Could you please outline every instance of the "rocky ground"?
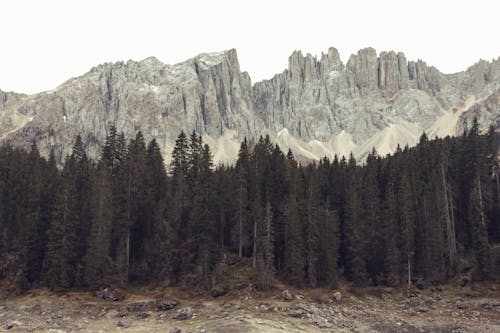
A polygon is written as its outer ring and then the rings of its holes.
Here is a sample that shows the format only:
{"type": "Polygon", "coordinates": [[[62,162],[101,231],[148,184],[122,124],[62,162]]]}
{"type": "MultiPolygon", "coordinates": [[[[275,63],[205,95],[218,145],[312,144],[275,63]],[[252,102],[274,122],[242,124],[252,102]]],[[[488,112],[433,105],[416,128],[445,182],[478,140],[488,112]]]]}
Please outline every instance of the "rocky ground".
{"type": "Polygon", "coordinates": [[[410,291],[385,288],[355,289],[351,287],[344,287],[337,290],[289,290],[277,289],[264,293],[257,293],[248,288],[233,291],[221,296],[224,292],[213,294],[218,297],[175,288],[163,289],[142,288],[129,291],[106,290],[97,293],[79,292],[55,294],[42,289],[34,290],[23,296],[3,297],[0,302],[0,331],[19,332],[174,332],[373,332],[500,332],[500,292],[494,285],[462,288],[447,286],[410,291]]]}

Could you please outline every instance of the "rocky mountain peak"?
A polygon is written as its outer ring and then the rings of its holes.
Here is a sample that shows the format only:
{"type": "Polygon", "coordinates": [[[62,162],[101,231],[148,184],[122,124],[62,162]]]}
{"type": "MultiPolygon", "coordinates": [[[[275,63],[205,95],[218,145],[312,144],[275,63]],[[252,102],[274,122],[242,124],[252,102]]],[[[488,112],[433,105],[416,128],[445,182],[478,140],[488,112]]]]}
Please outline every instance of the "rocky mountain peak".
{"type": "MultiPolygon", "coordinates": [[[[159,67],[164,66],[166,65],[157,58],[153,56],[150,56],[140,61],[140,63],[145,65],[148,66],[159,67]]],[[[132,62],[130,59],[129,62],[132,62]]]]}
{"type": "Polygon", "coordinates": [[[240,141],[245,137],[253,140],[266,133],[285,150],[289,148],[301,158],[312,159],[353,152],[361,160],[374,147],[382,154],[393,151],[397,145],[415,144],[424,129],[430,136],[452,135],[458,133],[472,116],[477,116],[483,128],[498,122],[498,92],[500,88],[500,58],[491,62],[481,61],[461,73],[445,74],[420,60],[408,61],[403,53],[390,51],[378,53],[372,48],[365,48],[352,55],[344,66],[337,50],[332,47],[318,57],[298,51],[292,52],[286,70],[270,79],[252,84],[248,73],[241,72],[236,50],[201,54],[178,64],[168,65],[153,57],[138,61],[105,63],[93,68],[86,74],[69,80],[54,90],[29,96],[0,92],[0,139],[27,146],[35,138],[42,152],[48,153],[53,146],[61,159],[71,151],[72,139],[78,133],[83,135],[90,156],[98,156],[108,125],[113,123],[129,138],[141,129],[147,139],[156,138],[167,159],[179,130],[200,132],[211,146],[215,161],[230,163],[236,157],[240,141]]]}
{"type": "Polygon", "coordinates": [[[323,70],[321,71],[326,72],[330,72],[336,70],[340,70],[343,68],[343,64],[340,58],[339,52],[336,48],[330,47],[327,53],[322,53],[320,62],[323,70]]]}

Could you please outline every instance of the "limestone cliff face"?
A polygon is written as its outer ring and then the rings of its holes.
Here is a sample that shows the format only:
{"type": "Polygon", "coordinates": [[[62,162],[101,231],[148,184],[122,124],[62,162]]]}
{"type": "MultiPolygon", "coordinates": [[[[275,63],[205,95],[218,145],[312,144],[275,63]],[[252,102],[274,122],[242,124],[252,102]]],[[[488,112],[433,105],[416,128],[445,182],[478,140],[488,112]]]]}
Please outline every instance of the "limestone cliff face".
{"type": "Polygon", "coordinates": [[[458,124],[458,133],[462,132],[471,125],[471,121],[475,118],[477,119],[483,130],[484,130],[489,126],[493,126],[494,129],[500,129],[500,90],[498,90],[486,98],[481,101],[476,103],[473,105],[463,113],[460,116],[458,124]]]}
{"type": "MultiPolygon", "coordinates": [[[[378,56],[373,48],[361,49],[356,55],[352,55],[345,66],[340,62],[337,50],[332,48],[319,59],[296,52],[289,58],[289,69],[268,81],[259,82],[254,85],[254,108],[264,120],[267,127],[277,130],[286,128],[297,137],[324,141],[344,131],[351,134],[356,143],[363,142],[390,124],[406,122],[416,126],[420,133],[432,124],[438,118],[454,108],[459,112],[459,106],[469,98],[477,100],[487,97],[499,88],[498,72],[500,65],[498,60],[491,63],[482,61],[462,73],[447,75],[421,61],[408,62],[403,53],[383,52],[378,56]]],[[[491,119],[486,116],[485,124],[491,119]]]]}
{"type": "Polygon", "coordinates": [[[227,129],[237,130],[242,136],[249,136],[262,130],[262,122],[254,116],[251,92],[251,82],[248,74],[240,72],[235,49],[226,52],[200,55],[177,65],[166,65],[154,58],[149,58],[139,62],[131,61],[105,64],[97,66],[81,77],[70,79],[55,90],[29,96],[16,111],[28,117],[29,121],[16,131],[8,135],[9,139],[20,144],[26,144],[35,138],[42,152],[46,152],[54,145],[59,158],[70,152],[74,134],[81,133],[88,144],[89,155],[97,156],[110,124],[114,124],[129,137],[134,136],[136,131],[142,131],[148,140],[155,137],[166,152],[171,148],[175,138],[181,130],[199,132],[215,137],[222,136],[227,129]]]}
{"type": "Polygon", "coordinates": [[[491,62],[481,61],[461,73],[446,75],[422,61],[408,61],[403,53],[383,52],[379,54],[372,48],[362,49],[343,64],[336,49],[330,48],[326,53],[316,57],[296,51],[290,56],[288,68],[271,79],[252,84],[248,73],[241,72],[235,50],[200,55],[179,64],[167,65],[152,57],[139,62],[132,61],[103,64],[93,68],[83,76],[71,79],[52,91],[31,95],[0,92],[0,140],[26,146],[35,138],[41,150],[46,155],[52,146],[61,160],[70,151],[73,138],[79,132],[88,144],[87,150],[92,157],[98,155],[109,125],[113,123],[129,138],[140,129],[147,139],[156,138],[165,154],[169,154],[176,136],[181,130],[202,132],[214,152],[216,161],[231,162],[235,158],[239,143],[243,137],[255,138],[267,133],[284,149],[290,148],[298,155],[308,158],[319,158],[324,155],[347,154],[351,151],[360,159],[375,146],[383,155],[395,148],[397,144],[414,144],[424,129],[428,134],[442,136],[460,133],[467,122],[476,116],[484,129],[492,123],[498,127],[500,78],[500,58],[491,62]]]}

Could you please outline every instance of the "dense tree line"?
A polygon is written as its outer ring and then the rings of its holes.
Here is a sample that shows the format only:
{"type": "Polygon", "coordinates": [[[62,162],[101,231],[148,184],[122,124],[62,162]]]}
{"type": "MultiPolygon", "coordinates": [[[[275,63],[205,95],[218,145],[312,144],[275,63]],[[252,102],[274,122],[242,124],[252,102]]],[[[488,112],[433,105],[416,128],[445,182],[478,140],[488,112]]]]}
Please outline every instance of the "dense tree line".
{"type": "Polygon", "coordinates": [[[243,140],[235,166],[214,166],[209,148],[195,132],[188,137],[182,131],[176,140],[171,163],[166,167],[156,140],[146,143],[141,133],[128,143],[115,127],[110,128],[99,160],[93,161],[87,157],[82,140],[78,135],[71,154],[59,169],[53,153],[46,159],[40,156],[35,142],[28,152],[6,144],[0,148],[0,277],[5,279],[11,267],[15,267],[15,284],[22,290],[41,284],[57,290],[79,287],[96,288],[111,285],[144,284],[154,282],[173,284],[184,283],[211,288],[216,282],[215,268],[222,263],[227,253],[249,258],[257,273],[256,286],[266,289],[275,276],[299,287],[332,286],[342,278],[358,284],[401,285],[420,279],[427,281],[445,281],[456,275],[459,258],[474,258],[477,279],[488,279],[494,264],[490,257],[491,245],[500,242],[500,195],[494,131],[481,136],[476,122],[462,137],[429,140],[424,133],[415,148],[398,149],[392,156],[379,157],[374,150],[361,165],[353,158],[324,158],[316,163],[299,165],[291,152],[285,154],[265,136],[254,142],[243,140]]]}

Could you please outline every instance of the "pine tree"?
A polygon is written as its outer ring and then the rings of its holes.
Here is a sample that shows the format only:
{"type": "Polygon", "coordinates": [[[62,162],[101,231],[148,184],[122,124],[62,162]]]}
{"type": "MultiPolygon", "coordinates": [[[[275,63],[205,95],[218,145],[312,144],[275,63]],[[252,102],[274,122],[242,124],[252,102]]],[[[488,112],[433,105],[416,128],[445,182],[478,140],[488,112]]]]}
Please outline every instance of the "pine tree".
{"type": "Polygon", "coordinates": [[[344,214],[344,220],[343,237],[345,244],[345,265],[346,277],[357,284],[361,284],[366,283],[368,277],[367,274],[365,242],[366,242],[361,224],[361,217],[360,213],[361,209],[359,177],[355,161],[351,154],[348,168],[349,178],[346,190],[346,202],[344,214]]]}
{"type": "Polygon", "coordinates": [[[78,210],[77,193],[75,183],[75,160],[71,155],[65,162],[61,175],[60,185],[57,193],[54,214],[48,232],[47,255],[44,262],[45,270],[45,281],[51,289],[66,289],[70,288],[74,285],[77,272],[78,230],[78,210]]]}
{"type": "Polygon", "coordinates": [[[223,165],[221,165],[214,171],[214,183],[215,191],[214,191],[217,213],[216,211],[217,228],[219,255],[221,262],[224,258],[225,248],[228,244],[228,240],[230,239],[228,229],[230,218],[230,209],[232,196],[231,193],[232,184],[231,179],[231,173],[233,172],[223,165]]]}
{"type": "Polygon", "coordinates": [[[340,278],[341,277],[338,265],[340,242],[340,230],[337,212],[331,208],[331,205],[329,199],[320,206],[320,215],[321,219],[320,228],[321,232],[319,236],[320,242],[319,258],[318,267],[319,280],[322,286],[334,287],[340,278]]]}
{"type": "Polygon", "coordinates": [[[77,206],[76,209],[77,218],[76,225],[77,229],[76,234],[78,235],[77,242],[77,247],[75,256],[77,264],[77,272],[75,278],[75,285],[81,285],[83,281],[83,265],[82,261],[86,251],[90,228],[91,200],[91,164],[87,156],[81,136],[77,134],[73,147],[71,157],[74,162],[74,180],[77,206]]]}
{"type": "Polygon", "coordinates": [[[274,245],[273,243],[274,258],[277,270],[281,270],[284,263],[286,228],[285,210],[286,204],[286,197],[289,190],[289,186],[287,176],[288,161],[278,145],[275,145],[270,156],[269,171],[269,195],[267,196],[272,208],[272,224],[274,245]]]}
{"type": "Polygon", "coordinates": [[[211,278],[211,272],[216,259],[216,251],[217,247],[215,234],[216,228],[213,211],[210,209],[214,206],[213,195],[212,196],[213,189],[212,158],[209,147],[205,144],[199,157],[198,170],[193,183],[194,190],[194,194],[190,216],[194,229],[194,237],[196,265],[203,285],[207,288],[210,288],[211,278]]]}
{"type": "Polygon", "coordinates": [[[383,264],[383,281],[385,284],[395,286],[400,284],[400,280],[401,272],[400,273],[402,259],[399,246],[400,244],[400,235],[397,224],[396,193],[396,187],[395,183],[397,178],[391,159],[386,167],[386,174],[384,194],[384,202],[382,216],[383,216],[381,226],[382,230],[383,250],[384,259],[383,264]]]}
{"type": "Polygon", "coordinates": [[[249,216],[249,189],[248,185],[249,179],[249,163],[250,165],[248,147],[246,137],[241,145],[238,155],[238,159],[236,163],[235,170],[237,182],[235,191],[234,212],[232,237],[236,244],[237,244],[238,254],[241,258],[244,254],[244,250],[248,248],[250,243],[249,216]]]}
{"type": "Polygon", "coordinates": [[[18,287],[22,290],[29,288],[33,282],[39,280],[45,245],[41,227],[42,219],[41,213],[42,201],[42,188],[43,184],[42,163],[36,143],[33,142],[28,158],[26,198],[23,211],[24,216],[21,227],[21,263],[17,278],[18,287]]]}
{"type": "Polygon", "coordinates": [[[374,148],[372,153],[368,155],[366,165],[363,169],[362,176],[362,182],[360,196],[362,204],[360,208],[361,219],[358,221],[357,228],[364,233],[363,239],[365,238],[367,247],[366,258],[368,272],[372,281],[376,281],[382,273],[381,267],[383,267],[383,243],[383,236],[381,232],[381,215],[380,208],[381,190],[379,184],[380,160],[374,148]]]}
{"type": "Polygon", "coordinates": [[[170,166],[172,179],[171,178],[170,197],[171,204],[168,209],[169,213],[168,221],[169,225],[171,243],[173,248],[171,267],[171,276],[173,281],[179,278],[181,267],[181,258],[185,258],[188,262],[192,259],[186,258],[189,254],[186,251],[186,246],[185,242],[189,235],[188,214],[188,186],[187,182],[188,164],[188,144],[185,134],[181,131],[176,141],[174,149],[172,153],[172,161],[170,166]]]}
{"type": "Polygon", "coordinates": [[[302,226],[296,194],[295,177],[295,170],[291,170],[291,182],[292,186],[289,194],[288,195],[285,214],[287,226],[285,253],[285,265],[286,279],[291,283],[297,286],[303,286],[305,282],[305,272],[306,260],[305,256],[304,231],[302,226]]]}
{"type": "Polygon", "coordinates": [[[110,251],[111,247],[112,211],[112,183],[109,170],[101,160],[92,181],[91,219],[91,226],[88,246],[84,260],[85,266],[85,273],[84,280],[86,285],[93,289],[106,285],[106,280],[109,276],[111,272],[111,260],[110,251]]]}
{"type": "Polygon", "coordinates": [[[313,174],[313,167],[308,167],[305,171],[309,174],[304,176],[308,179],[305,179],[306,188],[304,202],[304,218],[306,234],[306,243],[307,263],[306,268],[308,285],[313,288],[317,286],[318,282],[319,270],[318,264],[319,260],[319,247],[320,243],[319,236],[320,231],[318,223],[320,220],[320,210],[317,190],[319,187],[313,174]]]}
{"type": "Polygon", "coordinates": [[[113,262],[113,272],[114,280],[120,285],[124,287],[128,281],[129,269],[129,232],[130,224],[128,198],[128,179],[127,152],[125,138],[123,133],[118,134],[115,127],[111,125],[102,152],[102,160],[111,176],[112,182],[112,232],[111,255],[113,262]]]}
{"type": "Polygon", "coordinates": [[[146,235],[147,241],[145,245],[145,253],[146,261],[150,263],[151,269],[151,275],[150,279],[155,279],[155,277],[161,281],[167,280],[170,273],[170,269],[172,248],[172,234],[167,221],[167,198],[169,184],[163,158],[157,142],[154,138],[148,145],[147,151],[146,170],[146,175],[145,180],[147,190],[146,199],[146,210],[148,224],[150,224],[148,234],[146,235]]]}
{"type": "Polygon", "coordinates": [[[270,202],[267,201],[262,212],[262,217],[256,227],[257,229],[256,235],[257,237],[256,266],[257,278],[256,284],[259,289],[264,290],[272,286],[272,281],[274,274],[273,234],[272,221],[272,210],[270,202]]]}
{"type": "Polygon", "coordinates": [[[142,132],[137,132],[135,139],[131,140],[127,150],[126,165],[127,163],[127,217],[130,227],[126,229],[127,249],[127,265],[130,269],[129,278],[141,281],[145,281],[149,271],[149,267],[145,257],[147,237],[151,235],[151,218],[148,213],[146,204],[147,196],[146,182],[147,152],[146,146],[142,132]]]}
{"type": "Polygon", "coordinates": [[[478,264],[477,273],[479,279],[484,279],[488,277],[490,269],[490,247],[487,230],[488,224],[486,210],[486,199],[485,195],[488,182],[485,178],[488,175],[489,167],[485,146],[481,141],[477,119],[475,119],[471,128],[468,134],[468,151],[470,162],[470,171],[471,181],[468,200],[469,213],[468,217],[471,232],[472,246],[478,264]]]}
{"type": "Polygon", "coordinates": [[[412,282],[413,263],[415,248],[415,238],[414,233],[415,227],[414,200],[407,175],[403,173],[397,190],[396,201],[396,205],[398,220],[400,228],[400,233],[402,236],[402,254],[405,261],[406,273],[408,287],[410,287],[412,282]]]}

